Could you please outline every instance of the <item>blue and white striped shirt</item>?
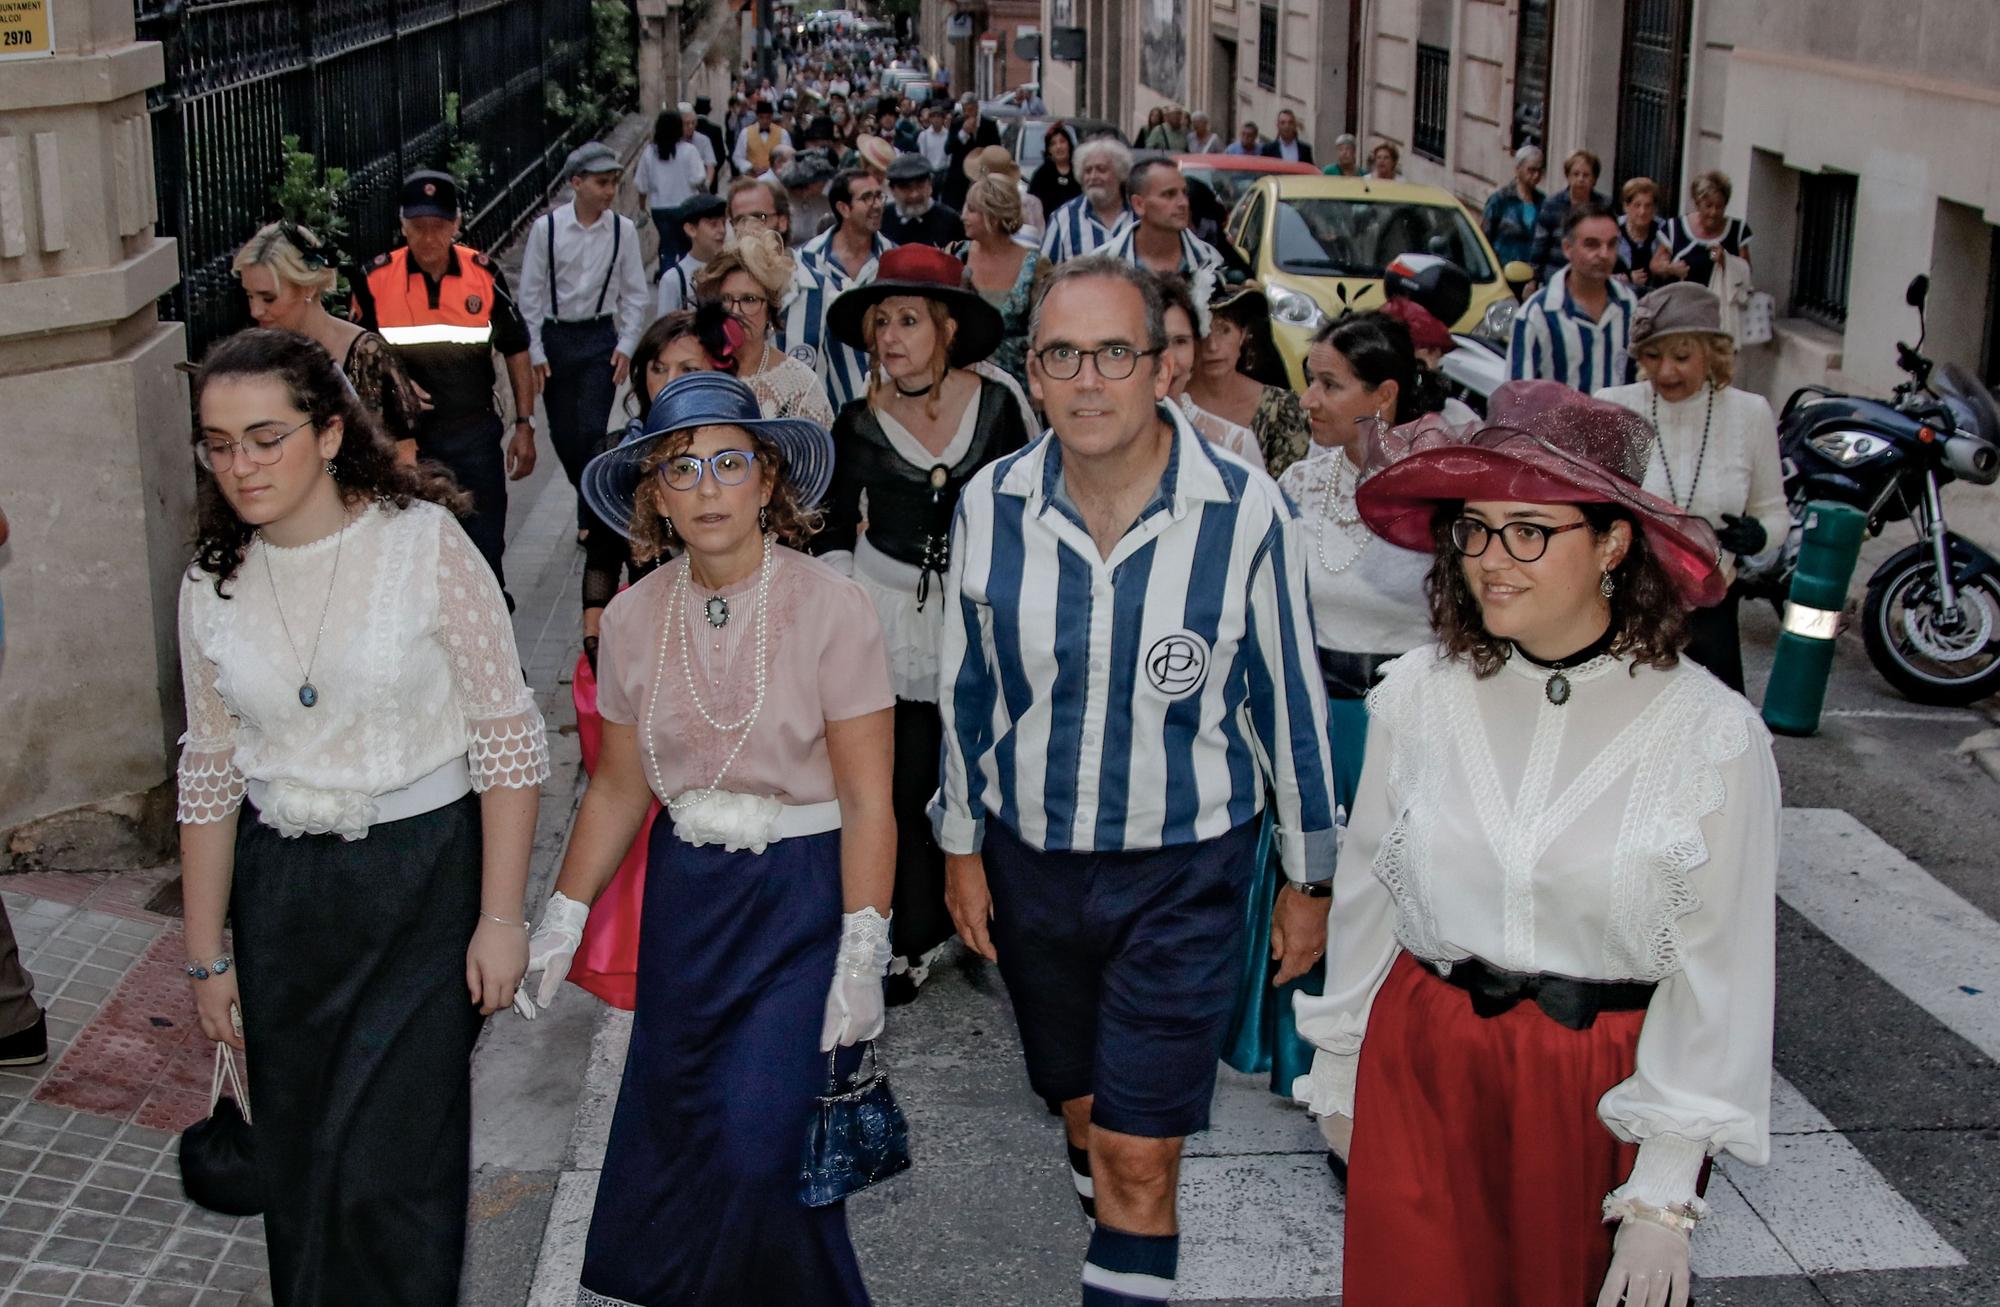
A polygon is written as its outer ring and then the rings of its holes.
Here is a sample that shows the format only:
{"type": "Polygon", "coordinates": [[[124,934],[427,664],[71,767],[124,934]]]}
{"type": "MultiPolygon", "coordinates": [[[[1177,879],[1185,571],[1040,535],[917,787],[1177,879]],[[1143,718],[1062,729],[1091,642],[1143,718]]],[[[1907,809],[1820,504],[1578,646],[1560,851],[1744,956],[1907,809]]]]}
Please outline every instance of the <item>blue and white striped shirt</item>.
{"type": "Polygon", "coordinates": [[[1119,220],[1110,226],[1100,221],[1091,205],[1089,196],[1085,194],[1064,203],[1048,219],[1041,249],[1043,256],[1054,264],[1095,252],[1133,221],[1129,210],[1121,208],[1119,220]]]}
{"type": "Polygon", "coordinates": [[[939,706],[945,727],[940,789],[931,806],[934,834],[947,852],[977,852],[990,814],[1035,848],[1051,851],[1148,850],[1212,839],[1257,816],[1272,790],[1283,870],[1294,880],[1318,880],[1332,875],[1336,852],[1327,706],[1317,661],[1298,527],[1274,482],[1253,466],[1201,439],[1172,405],[1161,407],[1175,438],[1158,493],[1106,559],[1062,489],[1062,445],[1053,433],[981,470],[967,486],[956,509],[941,647],[939,706]]]}
{"type": "MultiPolygon", "coordinates": [[[[872,281],[876,275],[880,256],[895,247],[895,243],[877,233],[868,260],[857,273],[850,274],[831,250],[836,228],[830,228],[795,251],[799,262],[820,276],[829,302],[850,287],[872,281]]],[[[822,340],[822,375],[834,412],[838,413],[848,402],[866,395],[869,365],[866,354],[825,335],[822,340]]]]}
{"type": "Polygon", "coordinates": [[[1628,352],[1631,316],[1639,301],[1629,286],[1613,278],[1608,284],[1608,301],[1601,317],[1594,321],[1573,303],[1567,289],[1568,268],[1562,268],[1522,304],[1514,319],[1508,362],[1510,379],[1553,379],[1587,394],[1632,381],[1633,364],[1628,352]]]}
{"type": "Polygon", "coordinates": [[[833,294],[829,292],[823,276],[795,259],[792,285],[777,313],[777,345],[784,352],[816,373],[824,387],[827,377],[826,340],[826,318],[833,294]]]}
{"type": "MultiPolygon", "coordinates": [[[[1180,232],[1181,254],[1177,271],[1182,277],[1190,280],[1203,268],[1220,269],[1225,261],[1214,247],[1186,228],[1180,232]]],[[[1141,226],[1136,221],[1127,223],[1098,251],[1104,255],[1117,258],[1137,267],[1146,267],[1136,250],[1136,238],[1141,226]]]]}

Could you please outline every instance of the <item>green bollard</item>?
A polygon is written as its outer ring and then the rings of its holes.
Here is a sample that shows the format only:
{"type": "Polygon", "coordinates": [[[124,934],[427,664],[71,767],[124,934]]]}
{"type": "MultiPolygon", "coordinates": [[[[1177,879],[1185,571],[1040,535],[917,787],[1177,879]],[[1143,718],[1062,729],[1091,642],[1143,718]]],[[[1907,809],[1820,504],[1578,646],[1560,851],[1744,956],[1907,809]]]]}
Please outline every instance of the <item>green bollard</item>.
{"type": "Polygon", "coordinates": [[[1866,514],[1852,507],[1827,500],[1808,504],[1800,556],[1790,589],[1777,649],[1762,708],[1763,719],[1774,733],[1807,737],[1817,733],[1835,653],[1835,640],[1866,527],[1866,514]]]}

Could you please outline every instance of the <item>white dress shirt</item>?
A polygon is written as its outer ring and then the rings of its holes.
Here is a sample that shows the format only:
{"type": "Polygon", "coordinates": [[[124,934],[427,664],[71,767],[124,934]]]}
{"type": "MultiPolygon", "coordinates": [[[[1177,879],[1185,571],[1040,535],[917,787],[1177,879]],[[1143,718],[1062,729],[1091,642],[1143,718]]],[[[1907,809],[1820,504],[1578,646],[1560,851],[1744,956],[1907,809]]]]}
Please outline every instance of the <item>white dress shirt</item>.
{"type": "Polygon", "coordinates": [[[641,153],[633,177],[634,188],[644,195],[646,206],[655,210],[679,207],[701,189],[706,179],[699,148],[688,140],[678,141],[672,157],[663,161],[650,143],[641,153]]]}
{"type": "Polygon", "coordinates": [[[949,156],[950,134],[948,129],[926,128],[918,134],[918,150],[935,173],[948,166],[949,156]]]}
{"type": "Polygon", "coordinates": [[[1667,671],[1607,656],[1566,672],[1573,695],[1561,706],[1546,697],[1548,672],[1517,656],[1484,679],[1428,644],[1397,659],[1371,694],[1365,760],[1336,875],[1323,995],[1295,999],[1298,1032],[1320,1050],[1292,1092],[1315,1112],[1350,1114],[1373,1001],[1401,950],[1443,973],[1471,957],[1498,969],[1586,980],[1656,982],[1638,1041],[1634,1074],[1602,1095],[1596,1113],[1613,1135],[1640,1146],[1634,1171],[1616,1196],[1662,1207],[1693,1200],[1702,1159],[1724,1150],[1754,1165],[1768,1160],[1775,975],[1775,889],[1781,796],[1769,736],[1754,707],[1686,658],[1667,671]]]}
{"type": "Polygon", "coordinates": [[[656,303],[656,316],[663,316],[684,307],[692,307],[697,300],[691,286],[705,265],[705,261],[697,261],[691,251],[665,271],[658,284],[656,303]]]}
{"type": "Polygon", "coordinates": [[[631,220],[607,209],[588,227],[581,224],[572,201],[533,223],[524,244],[517,300],[529,333],[531,362],[540,367],[548,362],[541,335],[544,321],[582,322],[606,315],[614,317],[618,352],[629,358],[652,315],[654,298],[641,256],[638,231],[631,220]],[[554,273],[550,269],[550,223],[554,232],[554,273]]]}

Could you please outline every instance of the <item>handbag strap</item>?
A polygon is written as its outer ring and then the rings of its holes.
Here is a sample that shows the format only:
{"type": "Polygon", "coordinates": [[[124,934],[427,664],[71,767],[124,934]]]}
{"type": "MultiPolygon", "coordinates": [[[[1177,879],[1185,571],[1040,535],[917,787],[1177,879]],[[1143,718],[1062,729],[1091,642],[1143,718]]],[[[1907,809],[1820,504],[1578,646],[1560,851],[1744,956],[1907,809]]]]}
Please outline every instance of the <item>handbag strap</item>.
{"type": "Polygon", "coordinates": [[[858,1067],[856,1074],[850,1078],[846,1087],[842,1086],[837,1070],[837,1058],[840,1052],[839,1045],[829,1052],[827,1083],[830,1096],[837,1097],[852,1091],[856,1085],[865,1084],[879,1075],[879,1055],[875,1040],[867,1040],[863,1045],[869,1069],[864,1077],[858,1067]]]}
{"type": "Polygon", "coordinates": [[[216,1058],[213,1072],[209,1111],[212,1116],[220,1100],[223,1081],[226,1076],[246,1123],[252,1123],[251,1108],[243,1081],[240,1077],[229,1045],[221,1041],[216,1041],[216,1058]]]}

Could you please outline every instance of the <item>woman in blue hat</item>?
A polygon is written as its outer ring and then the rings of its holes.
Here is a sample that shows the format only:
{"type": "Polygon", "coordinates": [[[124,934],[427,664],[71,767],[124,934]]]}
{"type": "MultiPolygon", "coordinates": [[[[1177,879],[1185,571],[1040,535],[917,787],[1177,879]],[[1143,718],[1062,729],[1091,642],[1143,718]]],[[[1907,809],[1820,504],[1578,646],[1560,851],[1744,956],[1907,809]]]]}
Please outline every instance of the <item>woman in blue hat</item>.
{"type": "Polygon", "coordinates": [[[892,696],[880,630],[862,589],[830,567],[795,550],[815,530],[834,455],[828,430],[807,420],[763,418],[752,390],[723,373],[693,373],[662,386],[641,429],[585,466],[581,487],[593,510],[649,560],[676,543],[683,552],[613,599],[603,613],[598,667],[603,743],[558,882],[530,944],[529,973],[541,979],[518,999],[524,1015],[553,1000],[576,953],[590,905],[609,881],[656,796],[666,811],[650,836],[631,1044],[586,1248],[578,1304],[867,1304],[842,1206],[804,1206],[799,1176],[811,1112],[828,1079],[828,1055],[881,1033],[895,839],[890,803],[892,696]]]}

